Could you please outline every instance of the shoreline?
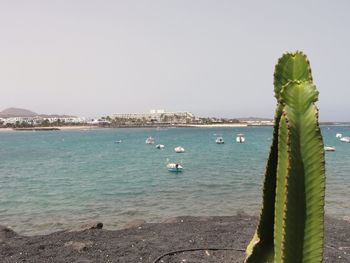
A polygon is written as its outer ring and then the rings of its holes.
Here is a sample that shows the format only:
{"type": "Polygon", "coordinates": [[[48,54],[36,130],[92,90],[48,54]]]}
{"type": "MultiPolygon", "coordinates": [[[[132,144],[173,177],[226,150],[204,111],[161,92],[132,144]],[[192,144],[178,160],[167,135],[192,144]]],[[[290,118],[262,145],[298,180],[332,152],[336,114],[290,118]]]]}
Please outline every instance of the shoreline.
{"type": "Polygon", "coordinates": [[[179,126],[180,127],[198,128],[229,128],[246,127],[249,125],[247,124],[187,124],[189,125],[179,126]]]}
{"type": "MultiPolygon", "coordinates": [[[[39,129],[37,130],[43,129],[43,130],[47,129],[47,131],[52,130],[60,130],[64,131],[71,130],[81,130],[100,129],[135,128],[152,128],[157,129],[180,128],[233,128],[256,127],[272,127],[274,124],[259,124],[237,123],[227,123],[223,124],[176,124],[172,125],[168,124],[146,125],[130,125],[108,126],[85,125],[71,126],[57,126],[39,127],[17,128],[18,130],[15,128],[0,128],[0,132],[30,131],[34,129],[39,129]]],[[[343,124],[322,124],[321,122],[320,126],[350,126],[350,124],[345,123],[343,124]]]]}
{"type": "MultiPolygon", "coordinates": [[[[133,263],[137,262],[154,263],[157,258],[171,251],[194,249],[201,250],[176,253],[162,257],[157,263],[194,262],[211,263],[215,262],[228,263],[243,262],[245,256],[244,251],[251,239],[255,230],[258,218],[241,213],[234,216],[203,216],[197,217],[185,216],[170,218],[160,223],[147,223],[143,220],[134,220],[130,222],[121,230],[104,230],[102,223],[93,223],[74,230],[61,231],[46,235],[28,236],[22,236],[10,229],[0,226],[0,241],[2,245],[0,249],[0,257],[5,262],[17,262],[21,261],[38,262],[114,262],[133,263]],[[213,250],[209,248],[228,248],[232,250],[213,250]]],[[[345,262],[350,262],[350,222],[329,217],[325,218],[325,236],[324,263],[345,262]]]]}
{"type": "MultiPolygon", "coordinates": [[[[198,124],[179,124],[175,125],[146,125],[132,126],[128,125],[118,126],[104,126],[106,127],[98,126],[91,126],[93,125],[86,126],[82,125],[76,126],[59,126],[37,127],[15,128],[0,128],[0,132],[8,132],[29,131],[55,131],[59,130],[63,131],[72,130],[81,130],[102,129],[106,129],[129,128],[152,128],[156,129],[173,128],[231,128],[250,127],[254,125],[242,124],[202,124],[204,125],[198,124]]],[[[256,125],[257,126],[264,126],[262,125],[256,125]]]]}
{"type": "Polygon", "coordinates": [[[79,125],[81,126],[57,126],[41,127],[37,127],[19,128],[10,128],[0,128],[0,132],[16,132],[31,131],[35,131],[36,128],[39,131],[56,131],[63,130],[61,131],[74,130],[84,130],[95,129],[99,129],[102,127],[94,126],[83,126],[79,125]]]}

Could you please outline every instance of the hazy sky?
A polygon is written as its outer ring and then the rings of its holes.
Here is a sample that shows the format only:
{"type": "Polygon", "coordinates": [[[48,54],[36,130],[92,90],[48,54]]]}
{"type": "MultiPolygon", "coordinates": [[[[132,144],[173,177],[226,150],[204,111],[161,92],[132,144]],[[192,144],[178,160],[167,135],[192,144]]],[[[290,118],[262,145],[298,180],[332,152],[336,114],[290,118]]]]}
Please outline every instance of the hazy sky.
{"type": "Polygon", "coordinates": [[[310,59],[315,83],[320,91],[319,102],[321,120],[350,121],[350,1],[298,1],[168,0],[116,0],[112,1],[62,0],[53,1],[9,0],[0,0],[0,110],[10,107],[22,107],[41,113],[72,114],[86,116],[97,116],[120,112],[143,112],[155,108],[165,109],[169,111],[190,111],[199,116],[245,117],[249,116],[272,117],[275,105],[273,94],[273,73],[276,60],[286,51],[303,50],[310,59]]]}

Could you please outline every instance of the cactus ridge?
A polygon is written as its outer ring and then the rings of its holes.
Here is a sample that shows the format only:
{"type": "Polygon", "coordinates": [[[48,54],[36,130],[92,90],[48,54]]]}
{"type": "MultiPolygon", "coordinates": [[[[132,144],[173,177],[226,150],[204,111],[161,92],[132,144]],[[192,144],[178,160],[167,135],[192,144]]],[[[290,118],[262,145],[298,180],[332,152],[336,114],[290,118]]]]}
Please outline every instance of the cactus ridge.
{"type": "Polygon", "coordinates": [[[274,222],[274,254],[274,258],[275,262],[281,262],[282,258],[282,252],[284,249],[284,244],[285,230],[284,225],[286,216],[285,213],[285,206],[286,194],[284,190],[286,189],[288,182],[288,176],[290,172],[291,167],[290,152],[290,130],[288,127],[288,120],[286,116],[285,112],[283,112],[279,125],[279,137],[278,146],[279,150],[278,155],[277,178],[276,191],[275,210],[275,214],[283,215],[283,217],[276,217],[275,215],[274,222]]]}
{"type": "MultiPolygon", "coordinates": [[[[288,99],[284,108],[284,114],[289,119],[288,126],[292,140],[290,145],[291,161],[291,169],[287,176],[287,183],[285,191],[286,199],[284,206],[284,240],[282,262],[322,262],[323,237],[324,203],[325,183],[324,152],[323,143],[320,130],[318,124],[318,110],[315,105],[318,93],[315,86],[307,81],[305,82],[290,82],[285,89],[287,91],[285,95],[288,99]],[[299,247],[295,245],[299,243],[299,247]]],[[[279,216],[276,212],[275,216],[279,216]]]]}

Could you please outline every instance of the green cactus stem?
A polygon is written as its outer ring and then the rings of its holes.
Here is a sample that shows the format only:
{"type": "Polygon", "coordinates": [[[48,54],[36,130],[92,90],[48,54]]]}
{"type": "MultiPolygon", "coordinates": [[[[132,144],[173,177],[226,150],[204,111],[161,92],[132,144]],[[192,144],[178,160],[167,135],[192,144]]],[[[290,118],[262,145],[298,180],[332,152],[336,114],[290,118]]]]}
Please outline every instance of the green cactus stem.
{"type": "Polygon", "coordinates": [[[263,262],[321,262],[323,246],[324,182],[324,152],[323,143],[318,123],[318,113],[315,104],[318,94],[316,88],[313,84],[309,62],[304,54],[300,52],[284,54],[277,63],[274,76],[275,96],[278,102],[275,114],[273,138],[266,170],[263,192],[263,204],[257,229],[252,240],[247,248],[246,263],[263,262]]]}

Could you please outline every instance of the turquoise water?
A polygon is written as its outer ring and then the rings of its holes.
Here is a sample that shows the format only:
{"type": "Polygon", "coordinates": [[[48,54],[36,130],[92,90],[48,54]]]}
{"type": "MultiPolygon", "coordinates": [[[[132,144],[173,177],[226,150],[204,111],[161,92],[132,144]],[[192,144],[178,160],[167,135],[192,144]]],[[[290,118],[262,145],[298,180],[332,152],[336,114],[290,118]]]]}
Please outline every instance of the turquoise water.
{"type": "MultiPolygon", "coordinates": [[[[248,127],[244,128],[217,128],[184,129],[176,128],[159,130],[153,129],[101,129],[82,131],[24,132],[0,132],[0,224],[9,225],[22,234],[41,234],[76,226],[93,221],[102,221],[109,230],[119,228],[132,219],[141,218],[151,222],[156,222],[169,217],[183,215],[230,215],[242,210],[250,214],[258,214],[260,205],[262,178],[271,141],[272,127],[248,127]],[[178,174],[168,172],[165,165],[167,159],[176,162],[182,162],[185,171],[178,174]],[[154,137],[157,143],[166,145],[164,151],[144,143],[148,136],[154,137]],[[246,143],[237,145],[234,141],[236,133],[245,133],[246,143]],[[216,133],[222,135],[226,141],[224,145],[215,144],[216,133]],[[180,145],[187,151],[182,154],[175,153],[173,148],[180,145]],[[123,140],[120,144],[113,143],[117,140],[123,140]]],[[[337,147],[336,152],[326,154],[327,182],[326,213],[336,217],[350,216],[350,144],[342,143],[334,137],[337,132],[350,136],[350,127],[322,127],[325,143],[337,147]]]]}

